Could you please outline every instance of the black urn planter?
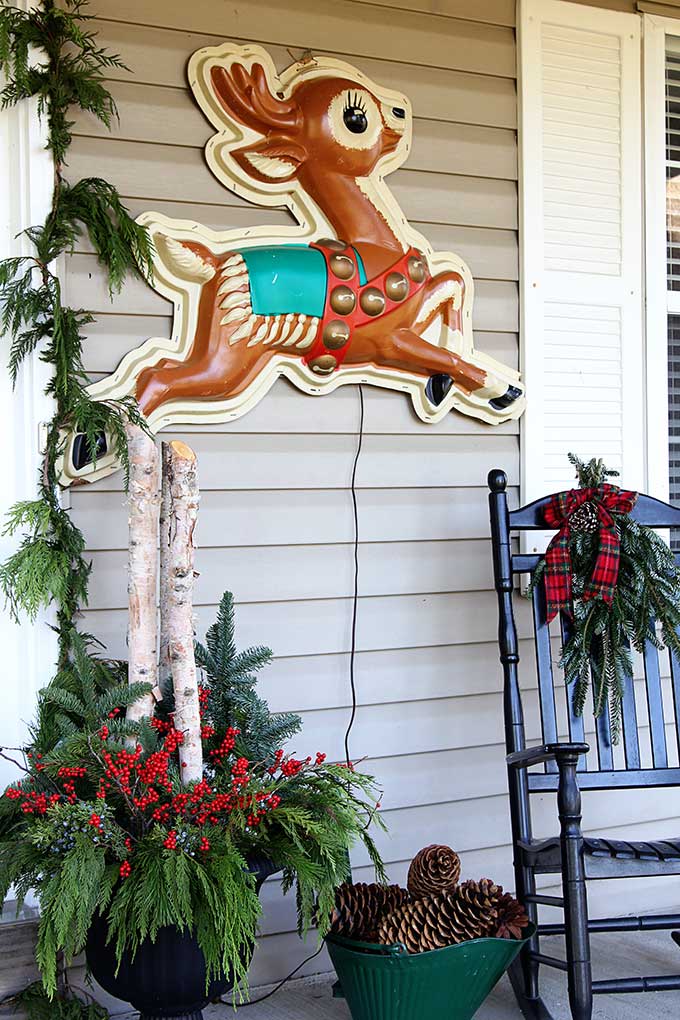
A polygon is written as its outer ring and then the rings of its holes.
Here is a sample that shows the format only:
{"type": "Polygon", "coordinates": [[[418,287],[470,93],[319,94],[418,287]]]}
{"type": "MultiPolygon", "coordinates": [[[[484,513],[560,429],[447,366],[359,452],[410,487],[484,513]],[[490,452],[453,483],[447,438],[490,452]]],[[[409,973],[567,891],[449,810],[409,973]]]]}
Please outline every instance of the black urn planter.
{"type": "MultiPolygon", "coordinates": [[[[124,952],[118,972],[114,946],[107,944],[108,925],[104,917],[98,916],[90,927],[85,950],[88,967],[96,980],[108,993],[131,1004],[140,1014],[140,1020],[202,1020],[202,1009],[210,1002],[230,990],[233,985],[233,975],[227,972],[211,982],[206,993],[206,970],[203,954],[195,936],[172,927],[161,928],[155,942],[145,939],[134,956],[124,952]]],[[[278,870],[267,858],[250,858],[248,867],[255,875],[258,894],[265,879],[278,870]]],[[[253,946],[245,948],[248,955],[252,954],[253,946]]]]}

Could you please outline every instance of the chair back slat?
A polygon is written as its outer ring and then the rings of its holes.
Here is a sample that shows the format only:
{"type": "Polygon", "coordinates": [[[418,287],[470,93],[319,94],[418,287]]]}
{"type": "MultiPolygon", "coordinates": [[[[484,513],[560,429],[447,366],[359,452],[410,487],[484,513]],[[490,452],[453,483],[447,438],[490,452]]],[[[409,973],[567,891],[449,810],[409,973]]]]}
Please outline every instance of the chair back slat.
{"type": "MultiPolygon", "coordinates": [[[[545,584],[542,578],[533,590],[532,599],[539,695],[543,740],[544,744],[557,742],[558,736],[549,624],[547,620],[547,610],[545,584]]],[[[557,771],[557,763],[551,760],[546,766],[546,771],[557,771]]]]}
{"type": "MultiPolygon", "coordinates": [[[[575,713],[573,700],[574,686],[574,678],[565,674],[565,693],[567,705],[567,712],[570,741],[582,744],[585,740],[583,716],[575,713]]],[[[562,646],[570,639],[572,627],[570,619],[563,611],[560,615],[560,631],[562,646]]],[[[587,756],[580,756],[577,771],[584,771],[587,766],[587,756]]]]}
{"type": "Polygon", "coordinates": [[[658,651],[654,644],[649,640],[645,643],[644,654],[644,662],[652,755],[654,767],[664,768],[668,766],[668,760],[663,703],[658,651]]]}
{"type": "Polygon", "coordinates": [[[624,681],[624,689],[622,699],[622,725],[626,768],[633,770],[641,769],[641,762],[638,727],[638,720],[635,696],[635,683],[632,671],[626,673],[624,681]]]}
{"type": "Polygon", "coordinates": [[[609,714],[605,706],[605,710],[595,719],[596,731],[596,737],[599,767],[600,771],[610,771],[614,769],[613,752],[611,730],[609,714]]]}
{"type": "MultiPolygon", "coordinates": [[[[673,703],[676,726],[676,741],[680,761],[680,659],[671,651],[670,656],[671,682],[673,697],[673,703]]],[[[680,637],[680,629],[677,636],[680,637]]]]}

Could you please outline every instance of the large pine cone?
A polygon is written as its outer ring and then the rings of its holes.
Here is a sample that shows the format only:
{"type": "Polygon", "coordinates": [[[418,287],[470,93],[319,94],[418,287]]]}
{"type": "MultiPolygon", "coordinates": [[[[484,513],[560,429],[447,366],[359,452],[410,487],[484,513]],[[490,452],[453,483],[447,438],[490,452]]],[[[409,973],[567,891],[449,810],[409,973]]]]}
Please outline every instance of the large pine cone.
{"type": "Polygon", "coordinates": [[[459,888],[458,893],[461,902],[468,905],[474,914],[480,916],[490,914],[496,915],[504,893],[503,887],[494,883],[489,879],[484,878],[477,881],[469,880],[462,883],[459,888]]]}
{"type": "Polygon", "coordinates": [[[498,918],[495,935],[500,938],[517,939],[522,938],[523,929],[529,925],[529,919],[524,908],[512,895],[506,894],[501,897],[497,907],[498,918]]]}
{"type": "Polygon", "coordinates": [[[415,857],[410,865],[407,882],[408,890],[415,899],[430,895],[435,895],[444,891],[452,891],[457,885],[460,875],[460,857],[450,847],[443,845],[431,845],[421,850],[415,857]]]}
{"type": "Polygon", "coordinates": [[[331,933],[359,940],[370,941],[374,938],[378,923],[384,914],[397,909],[408,900],[408,892],[397,885],[386,886],[375,883],[345,883],[337,889],[335,905],[330,921],[330,929],[331,933]]]}
{"type": "Polygon", "coordinates": [[[406,904],[384,916],[378,927],[378,939],[381,944],[402,943],[413,954],[440,948],[477,938],[490,936],[494,933],[497,922],[497,914],[494,907],[486,903],[484,897],[476,898],[471,891],[467,898],[462,897],[460,888],[453,891],[447,891],[406,904]]]}

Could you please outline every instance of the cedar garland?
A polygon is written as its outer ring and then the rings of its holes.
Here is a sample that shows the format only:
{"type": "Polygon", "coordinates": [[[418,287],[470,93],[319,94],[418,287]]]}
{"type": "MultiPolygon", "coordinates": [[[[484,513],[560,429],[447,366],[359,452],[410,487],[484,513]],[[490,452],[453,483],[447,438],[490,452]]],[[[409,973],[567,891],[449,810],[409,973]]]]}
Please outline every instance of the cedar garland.
{"type": "Polygon", "coordinates": [[[89,311],[65,306],[54,263],[62,255],[70,253],[85,233],[107,274],[110,295],[119,292],[129,273],[139,273],[146,278],[151,274],[151,243],[146,230],[132,220],[114,187],[100,178],[85,178],[72,185],[65,177],[66,158],[72,139],[72,108],[87,111],[109,127],[117,115],[114,101],[104,84],[106,70],[125,67],[120,58],[97,45],[84,0],[66,0],[59,8],[53,0],[45,0],[27,13],[0,0],[0,69],[7,81],[0,94],[3,109],[35,96],[39,113],[47,121],[47,147],[54,160],[54,183],[51,208],[44,224],[26,229],[34,254],[0,260],[0,328],[10,339],[8,366],[14,382],[24,360],[37,350],[53,371],[45,392],[54,399],[55,412],[47,428],[46,446],[36,500],[23,500],[10,509],[3,532],[10,535],[25,531],[18,550],[0,566],[0,585],[15,619],[22,611],[34,619],[40,609],[56,602],[60,668],[68,661],[74,616],[87,599],[90,565],[84,557],[84,537],[61,505],[58,480],[64,433],[84,433],[91,458],[96,459],[98,438],[105,432],[127,473],[126,422],[145,427],[134,400],[98,401],[90,399],[82,357],[85,328],[94,321],[89,311]]]}

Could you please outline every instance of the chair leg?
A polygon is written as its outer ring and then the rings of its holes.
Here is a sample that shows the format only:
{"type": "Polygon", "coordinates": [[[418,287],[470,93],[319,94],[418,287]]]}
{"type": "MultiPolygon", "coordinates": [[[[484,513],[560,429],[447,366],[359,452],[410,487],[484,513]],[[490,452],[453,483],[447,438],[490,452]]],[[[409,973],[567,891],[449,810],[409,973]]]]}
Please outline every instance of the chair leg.
{"type": "Polygon", "coordinates": [[[558,795],[558,805],[561,828],[562,869],[569,998],[573,1020],[591,1020],[593,1008],[592,976],[588,927],[588,913],[581,822],[581,796],[577,780],[576,770],[578,759],[577,755],[572,759],[561,761],[558,795]]]}
{"type": "MultiPolygon", "coordinates": [[[[518,969],[521,970],[523,994],[529,999],[537,999],[539,995],[539,965],[530,954],[539,952],[539,939],[537,933],[524,947],[518,959],[518,969]]],[[[515,869],[516,898],[526,905],[526,910],[530,921],[537,924],[538,920],[538,912],[536,904],[532,902],[527,902],[526,897],[535,895],[536,891],[535,876],[532,869],[524,867],[520,864],[515,869]]]]}
{"type": "MultiPolygon", "coordinates": [[[[528,840],[531,834],[528,791],[526,787],[526,774],[512,768],[509,772],[509,786],[511,794],[511,819],[515,849],[515,894],[520,902],[524,903],[530,920],[536,924],[538,917],[537,905],[526,897],[535,896],[536,890],[535,875],[533,869],[523,864],[520,852],[516,845],[519,839],[528,840]]],[[[539,995],[539,965],[530,955],[539,951],[539,938],[536,934],[523,949],[511,968],[510,979],[519,1006],[526,1020],[552,1020],[539,995]]]]}
{"type": "Polygon", "coordinates": [[[526,996],[526,980],[520,957],[511,966],[508,974],[518,1005],[525,1020],[553,1020],[553,1016],[548,1010],[540,996],[530,997],[526,996]]]}

